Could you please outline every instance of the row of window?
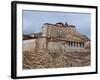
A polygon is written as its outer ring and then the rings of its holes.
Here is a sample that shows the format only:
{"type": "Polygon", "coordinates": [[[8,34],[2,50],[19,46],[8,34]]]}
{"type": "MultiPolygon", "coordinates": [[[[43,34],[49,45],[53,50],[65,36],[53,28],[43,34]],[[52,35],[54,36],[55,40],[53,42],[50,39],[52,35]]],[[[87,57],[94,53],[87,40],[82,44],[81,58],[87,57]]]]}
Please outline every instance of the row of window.
{"type": "Polygon", "coordinates": [[[66,46],[73,47],[84,47],[84,43],[78,43],[72,42],[68,42],[64,45],[66,46]]]}

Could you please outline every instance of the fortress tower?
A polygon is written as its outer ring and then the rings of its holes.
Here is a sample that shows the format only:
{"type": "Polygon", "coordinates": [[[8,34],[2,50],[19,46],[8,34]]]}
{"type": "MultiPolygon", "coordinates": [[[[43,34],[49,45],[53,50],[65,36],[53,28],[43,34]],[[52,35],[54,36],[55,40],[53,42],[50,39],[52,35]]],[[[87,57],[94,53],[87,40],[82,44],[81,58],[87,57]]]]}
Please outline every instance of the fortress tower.
{"type": "Polygon", "coordinates": [[[61,41],[65,42],[65,45],[70,46],[83,47],[85,42],[89,41],[88,37],[85,36],[77,31],[75,26],[73,25],[69,25],[66,23],[64,24],[60,22],[59,23],[53,24],[45,23],[42,29],[43,36],[42,34],[42,36],[47,38],[48,39],[52,40],[53,41],[60,41],[61,43],[61,41]]]}

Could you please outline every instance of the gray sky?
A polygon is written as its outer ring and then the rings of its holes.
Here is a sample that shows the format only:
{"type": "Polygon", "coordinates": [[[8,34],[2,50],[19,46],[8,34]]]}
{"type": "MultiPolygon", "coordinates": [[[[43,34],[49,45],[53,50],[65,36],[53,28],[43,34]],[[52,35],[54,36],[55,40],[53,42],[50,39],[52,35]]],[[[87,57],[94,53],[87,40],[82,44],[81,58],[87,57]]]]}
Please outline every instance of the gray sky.
{"type": "Polygon", "coordinates": [[[90,36],[91,22],[91,16],[90,14],[82,13],[73,13],[65,12],[67,13],[63,12],[53,12],[39,11],[33,11],[23,10],[23,33],[26,34],[36,33],[41,31],[41,27],[42,27],[44,23],[50,23],[54,24],[58,22],[63,22],[63,23],[67,22],[69,24],[75,25],[77,30],[78,31],[84,34],[85,35],[87,35],[90,39],[91,34],[90,36]]]}

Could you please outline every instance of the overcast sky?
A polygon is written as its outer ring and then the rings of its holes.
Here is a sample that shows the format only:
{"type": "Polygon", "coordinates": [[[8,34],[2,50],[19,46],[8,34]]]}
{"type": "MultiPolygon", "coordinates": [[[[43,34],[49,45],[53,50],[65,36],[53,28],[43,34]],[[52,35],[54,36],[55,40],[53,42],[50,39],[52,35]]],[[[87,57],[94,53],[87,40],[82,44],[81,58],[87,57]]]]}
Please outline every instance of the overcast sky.
{"type": "Polygon", "coordinates": [[[87,35],[90,39],[90,34],[91,20],[91,16],[90,14],[82,13],[71,13],[65,12],[67,13],[63,12],[53,12],[39,11],[31,11],[23,10],[23,33],[26,34],[36,33],[41,31],[41,27],[42,27],[44,23],[49,23],[54,24],[58,22],[63,22],[63,23],[67,22],[70,26],[71,23],[71,25],[75,25],[77,30],[78,31],[84,34],[85,35],[87,35]]]}

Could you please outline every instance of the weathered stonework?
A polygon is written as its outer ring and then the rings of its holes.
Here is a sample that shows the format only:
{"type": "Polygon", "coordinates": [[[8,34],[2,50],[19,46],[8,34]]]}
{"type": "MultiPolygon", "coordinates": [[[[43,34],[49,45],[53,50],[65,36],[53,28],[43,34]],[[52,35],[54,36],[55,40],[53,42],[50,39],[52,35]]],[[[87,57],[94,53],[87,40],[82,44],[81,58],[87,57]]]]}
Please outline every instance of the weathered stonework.
{"type": "Polygon", "coordinates": [[[30,68],[50,68],[61,67],[65,67],[86,66],[90,65],[90,42],[89,38],[82,34],[77,31],[74,25],[64,25],[64,24],[60,22],[61,23],[52,24],[46,23],[42,28],[42,32],[40,36],[40,33],[38,38],[38,34],[35,38],[34,35],[31,34],[32,39],[23,40],[23,69],[30,68]],[[40,57],[39,59],[39,55],[41,55],[40,57]],[[33,61],[38,60],[35,62],[33,61]],[[34,57],[33,58],[33,59],[30,58],[34,57]],[[29,56],[31,57],[26,57],[29,56]],[[41,59],[44,58],[43,60],[41,59]],[[39,61],[40,59],[40,63],[39,61]]]}

